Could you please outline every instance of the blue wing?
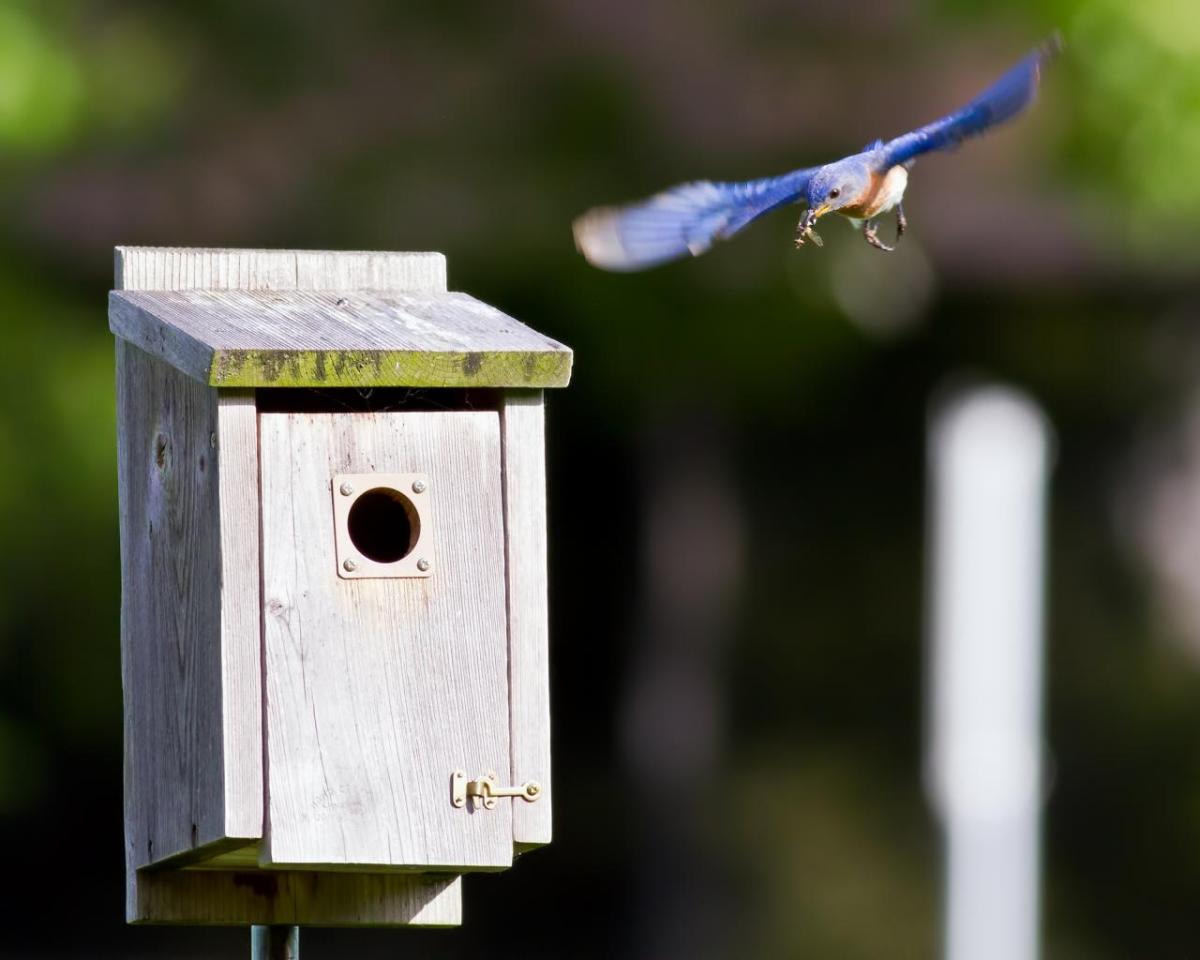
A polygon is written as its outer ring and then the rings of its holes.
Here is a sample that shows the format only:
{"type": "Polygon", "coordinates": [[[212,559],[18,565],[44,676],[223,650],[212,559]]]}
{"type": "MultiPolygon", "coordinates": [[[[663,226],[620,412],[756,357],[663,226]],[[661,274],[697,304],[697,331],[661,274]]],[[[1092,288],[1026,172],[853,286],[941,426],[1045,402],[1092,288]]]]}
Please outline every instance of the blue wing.
{"type": "Polygon", "coordinates": [[[895,139],[884,145],[882,169],[909,161],[921,154],[954,146],[965,138],[981,134],[993,126],[1008,120],[1020,113],[1034,98],[1038,85],[1041,65],[1059,52],[1062,43],[1055,37],[1023,59],[990,87],[963,108],[941,119],[895,139]]]}
{"type": "Polygon", "coordinates": [[[615,271],[635,271],[706,251],[714,242],[731,237],[757,217],[802,197],[815,167],[774,177],[742,182],[694,182],[677,185],[642,202],[619,208],[596,208],[579,217],[573,225],[576,246],[592,265],[615,271]]]}

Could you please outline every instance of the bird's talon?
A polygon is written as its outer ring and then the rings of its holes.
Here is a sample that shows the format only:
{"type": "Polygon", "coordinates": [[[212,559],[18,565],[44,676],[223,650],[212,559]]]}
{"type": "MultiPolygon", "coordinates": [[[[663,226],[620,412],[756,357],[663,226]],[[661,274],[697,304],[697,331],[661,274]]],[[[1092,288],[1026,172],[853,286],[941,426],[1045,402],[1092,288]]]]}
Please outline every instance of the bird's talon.
{"type": "Polygon", "coordinates": [[[864,237],[870,245],[884,252],[893,252],[895,248],[884,243],[877,237],[877,228],[872,224],[869,223],[864,225],[863,231],[864,237]]]}

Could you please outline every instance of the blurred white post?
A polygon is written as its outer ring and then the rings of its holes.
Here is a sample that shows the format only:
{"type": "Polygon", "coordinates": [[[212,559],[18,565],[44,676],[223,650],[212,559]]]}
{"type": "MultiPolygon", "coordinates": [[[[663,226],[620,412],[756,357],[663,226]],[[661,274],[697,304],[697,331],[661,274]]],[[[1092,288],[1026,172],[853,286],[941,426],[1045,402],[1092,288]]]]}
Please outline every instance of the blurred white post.
{"type": "Polygon", "coordinates": [[[943,823],[945,856],[943,940],[945,960],[1034,960],[1038,955],[1040,810],[1041,804],[1044,521],[1051,438],[1046,418],[1030,399],[1011,388],[987,387],[963,393],[935,411],[930,428],[931,565],[927,769],[931,799],[943,823]]]}

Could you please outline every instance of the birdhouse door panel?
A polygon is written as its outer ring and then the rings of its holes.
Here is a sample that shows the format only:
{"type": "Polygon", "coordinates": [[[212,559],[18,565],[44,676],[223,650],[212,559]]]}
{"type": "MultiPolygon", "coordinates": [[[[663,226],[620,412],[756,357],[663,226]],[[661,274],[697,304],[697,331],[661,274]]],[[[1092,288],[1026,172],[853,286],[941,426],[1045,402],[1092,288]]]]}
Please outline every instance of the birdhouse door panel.
{"type": "Polygon", "coordinates": [[[499,417],[495,412],[260,413],[263,632],[267,801],[263,860],[266,865],[451,870],[501,868],[512,864],[512,803],[454,805],[451,776],[459,770],[474,778],[493,771],[507,784],[510,761],[504,530],[499,417]]]}

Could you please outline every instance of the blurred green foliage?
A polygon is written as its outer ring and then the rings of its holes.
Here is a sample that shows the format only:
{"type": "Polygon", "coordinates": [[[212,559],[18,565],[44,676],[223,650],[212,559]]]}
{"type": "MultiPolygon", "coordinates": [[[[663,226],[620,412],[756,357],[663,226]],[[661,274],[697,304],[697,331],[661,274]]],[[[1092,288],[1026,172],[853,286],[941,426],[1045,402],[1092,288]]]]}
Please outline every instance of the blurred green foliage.
{"type": "Polygon", "coordinates": [[[1128,232],[1136,253],[1147,258],[1178,256],[1175,244],[1190,236],[1200,212],[1200,183],[1187,174],[1200,163],[1200,17],[1191,0],[1148,0],[1134,4],[1113,0],[1050,0],[1046,2],[996,3],[989,0],[943,0],[942,6],[969,22],[991,16],[1011,17],[1014,11],[1064,35],[1068,46],[1061,69],[1068,75],[1049,85],[1048,96],[1063,106],[1064,121],[1054,133],[1064,141],[1063,162],[1072,175],[1074,189],[1089,188],[1109,210],[1109,227],[1128,232]],[[1064,95],[1063,78],[1071,85],[1064,95]]]}
{"type": "Polygon", "coordinates": [[[1194,121],[1200,110],[1200,20],[1193,5],[1183,0],[1155,0],[1134,4],[1100,0],[1080,5],[1071,22],[1073,38],[1081,53],[1076,59],[1087,96],[1080,98],[1082,153],[1104,159],[1094,183],[1132,223],[1143,251],[1153,254],[1162,242],[1190,234],[1200,212],[1200,185],[1185,172],[1200,167],[1200,125],[1194,121]]]}
{"type": "Polygon", "coordinates": [[[11,156],[44,156],[69,149],[83,136],[92,135],[107,139],[139,133],[177,103],[188,61],[182,44],[175,41],[170,24],[120,12],[89,10],[89,5],[77,3],[40,3],[9,0],[0,7],[0,140],[11,156]]]}
{"type": "Polygon", "coordinates": [[[45,151],[60,147],[74,131],[83,106],[79,66],[68,46],[52,31],[52,25],[36,17],[34,5],[7,4],[0,8],[0,138],[9,149],[45,151]]]}

